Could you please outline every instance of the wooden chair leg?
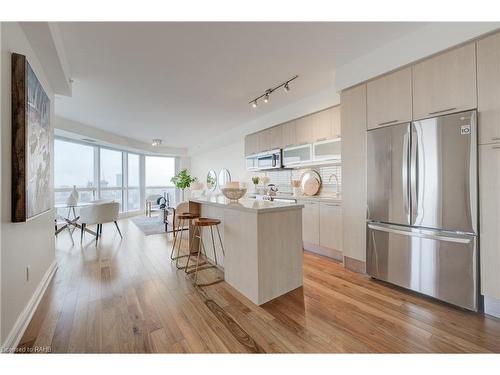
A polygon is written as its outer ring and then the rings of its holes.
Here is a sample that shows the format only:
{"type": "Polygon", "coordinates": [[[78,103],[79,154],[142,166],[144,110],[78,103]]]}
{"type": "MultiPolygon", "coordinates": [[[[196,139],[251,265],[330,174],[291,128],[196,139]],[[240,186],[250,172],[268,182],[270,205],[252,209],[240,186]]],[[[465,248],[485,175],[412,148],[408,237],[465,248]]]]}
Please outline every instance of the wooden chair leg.
{"type": "Polygon", "coordinates": [[[123,237],[119,227],[117,221],[114,221],[114,223],[116,227],[121,238],[123,239],[123,237]]]}

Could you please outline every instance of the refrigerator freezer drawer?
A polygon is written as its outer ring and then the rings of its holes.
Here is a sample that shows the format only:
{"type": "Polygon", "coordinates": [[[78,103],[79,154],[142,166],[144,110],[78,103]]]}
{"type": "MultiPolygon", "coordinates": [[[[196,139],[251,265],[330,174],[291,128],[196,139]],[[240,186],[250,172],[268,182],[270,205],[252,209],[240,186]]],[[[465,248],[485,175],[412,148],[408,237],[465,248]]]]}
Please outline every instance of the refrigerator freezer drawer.
{"type": "Polygon", "coordinates": [[[477,259],[477,241],[475,236],[452,234],[438,231],[417,229],[387,224],[368,223],[367,273],[372,277],[389,282],[470,310],[478,311],[477,259]]]}

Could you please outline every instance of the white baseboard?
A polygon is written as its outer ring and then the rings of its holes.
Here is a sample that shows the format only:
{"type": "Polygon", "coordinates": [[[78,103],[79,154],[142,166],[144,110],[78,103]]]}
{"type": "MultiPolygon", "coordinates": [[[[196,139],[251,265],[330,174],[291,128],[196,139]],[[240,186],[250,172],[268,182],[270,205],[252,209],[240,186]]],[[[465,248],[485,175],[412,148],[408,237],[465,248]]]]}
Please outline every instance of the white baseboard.
{"type": "Polygon", "coordinates": [[[491,315],[495,317],[500,318],[500,300],[493,298],[485,296],[484,297],[484,310],[485,314],[491,315]]]}
{"type": "Polygon", "coordinates": [[[51,264],[35,290],[31,298],[26,306],[19,316],[17,320],[2,346],[2,352],[10,353],[14,352],[18,345],[35,312],[48,286],[54,275],[57,268],[57,264],[55,260],[51,264]]]}

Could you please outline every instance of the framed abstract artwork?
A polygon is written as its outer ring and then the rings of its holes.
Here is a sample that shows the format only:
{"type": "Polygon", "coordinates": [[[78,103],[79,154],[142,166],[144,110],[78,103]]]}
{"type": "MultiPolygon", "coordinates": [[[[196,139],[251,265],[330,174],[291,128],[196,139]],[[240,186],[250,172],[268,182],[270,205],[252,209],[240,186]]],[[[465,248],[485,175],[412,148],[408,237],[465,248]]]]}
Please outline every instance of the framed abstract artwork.
{"type": "Polygon", "coordinates": [[[50,102],[49,98],[24,55],[13,53],[12,58],[12,194],[12,222],[24,222],[51,209],[50,169],[51,161],[50,136],[50,102]]]}

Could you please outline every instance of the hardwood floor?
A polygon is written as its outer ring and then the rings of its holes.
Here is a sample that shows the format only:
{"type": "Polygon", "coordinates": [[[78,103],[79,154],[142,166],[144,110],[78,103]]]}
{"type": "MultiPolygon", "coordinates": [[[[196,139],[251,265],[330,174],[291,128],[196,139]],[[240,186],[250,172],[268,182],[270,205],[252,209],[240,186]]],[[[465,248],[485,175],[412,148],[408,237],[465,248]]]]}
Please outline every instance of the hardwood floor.
{"type": "Polygon", "coordinates": [[[385,352],[395,353],[406,352],[500,352],[500,320],[461,310],[372,280],[366,276],[349,271],[330,259],[308,253],[304,254],[304,287],[259,307],[253,304],[224,282],[204,288],[194,288],[183,272],[177,270],[169,258],[172,242],[164,235],[144,236],[132,222],[126,219],[119,222],[125,238],[121,241],[112,223],[104,225],[102,241],[97,247],[89,236],[81,247],[78,240],[73,247],[67,234],[63,232],[56,241],[56,254],[59,267],[20,343],[21,348],[50,347],[51,352],[116,353],[236,352],[240,353],[385,352]]]}

